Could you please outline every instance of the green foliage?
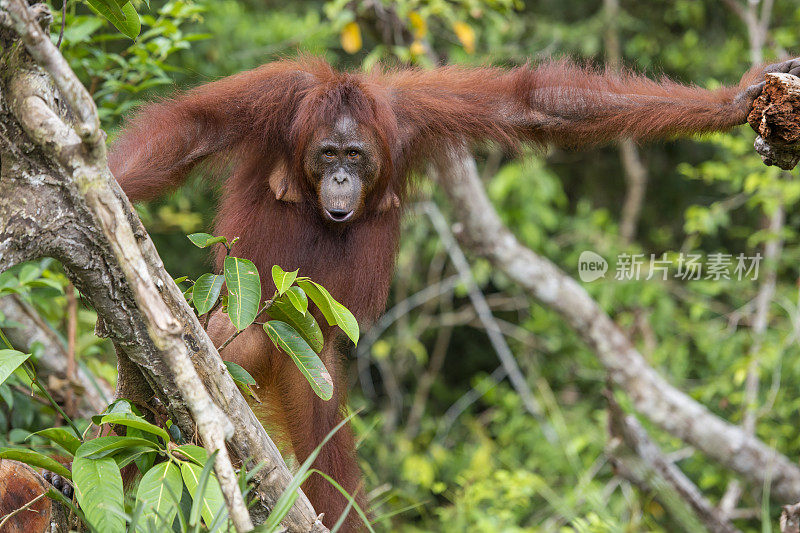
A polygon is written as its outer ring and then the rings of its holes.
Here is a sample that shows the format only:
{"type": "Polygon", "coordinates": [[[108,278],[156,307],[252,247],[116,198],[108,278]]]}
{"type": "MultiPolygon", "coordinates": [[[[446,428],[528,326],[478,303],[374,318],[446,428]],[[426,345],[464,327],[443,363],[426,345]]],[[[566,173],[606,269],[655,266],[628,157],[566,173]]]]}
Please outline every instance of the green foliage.
{"type": "MultiPolygon", "coordinates": [[[[294,300],[290,299],[294,291],[290,289],[285,295],[275,299],[267,310],[267,314],[272,318],[283,322],[291,326],[305,341],[316,353],[320,353],[323,347],[323,334],[317,322],[312,313],[308,312],[302,313],[294,304],[294,300]]],[[[305,297],[305,292],[298,287],[291,288],[296,290],[305,297]]],[[[305,302],[306,309],[308,304],[306,297],[305,302]]]]}
{"type": "Polygon", "coordinates": [[[279,295],[283,295],[292,285],[296,279],[299,270],[292,271],[287,273],[277,265],[272,266],[272,277],[279,295]]]}
{"type": "Polygon", "coordinates": [[[200,316],[210,311],[214,306],[219,298],[222,287],[225,280],[224,276],[207,273],[199,277],[193,286],[192,291],[192,303],[200,316]]]}
{"type": "Polygon", "coordinates": [[[19,449],[0,448],[0,459],[8,459],[23,462],[32,466],[46,469],[69,479],[72,478],[70,471],[53,459],[40,453],[31,450],[19,449]]]}
{"type": "MultiPolygon", "coordinates": [[[[111,125],[143,100],[146,91],[172,83],[171,74],[174,68],[167,63],[176,53],[190,48],[191,43],[203,38],[201,34],[185,30],[186,24],[198,21],[203,10],[202,5],[188,0],[161,2],[143,10],[141,20],[130,1],[122,4],[117,0],[93,0],[89,4],[115,25],[117,29],[110,28],[104,21],[81,3],[69,3],[61,51],[95,100],[103,125],[111,125]]],[[[61,20],[60,10],[54,10],[54,19],[51,34],[56,41],[60,32],[61,20]]]]}
{"type": "MultiPolygon", "coordinates": [[[[237,331],[236,335],[255,322],[263,312],[274,320],[261,324],[276,347],[289,355],[319,397],[327,401],[333,397],[333,381],[330,373],[317,354],[321,352],[324,342],[322,331],[314,316],[308,310],[309,296],[332,327],[338,325],[353,342],[357,343],[359,336],[358,323],[350,311],[332,297],[325,288],[306,277],[298,277],[298,270],[286,273],[278,264],[272,267],[271,273],[276,289],[271,299],[261,303],[261,277],[252,261],[230,255],[238,238],[231,241],[205,233],[187,235],[194,245],[202,248],[221,243],[226,250],[222,275],[202,274],[184,294],[201,316],[210,312],[217,307],[223,285],[227,291],[227,300],[223,307],[237,331]]],[[[258,399],[251,387],[256,382],[244,369],[233,363],[225,362],[233,378],[245,395],[258,399]]],[[[190,281],[187,277],[180,277],[175,282],[190,281]]]]}
{"type": "Polygon", "coordinates": [[[72,469],[74,477],[76,498],[85,515],[87,521],[98,531],[113,533],[125,532],[125,525],[123,501],[123,486],[119,468],[116,462],[110,457],[92,459],[77,455],[72,464],[72,469]]]}
{"type": "MultiPolygon", "coordinates": [[[[551,443],[508,386],[488,377],[499,364],[461,286],[413,309],[385,327],[375,343],[366,331],[359,345],[360,377],[374,379],[375,396],[356,385],[350,401],[366,409],[353,421],[377,530],[391,531],[535,531],[584,532],[680,530],[655,498],[616,476],[603,454],[607,438],[603,399],[607,374],[584,343],[549,308],[533,302],[489,263],[472,256],[472,271],[545,413],[543,421],[556,429],[557,441],[551,443]],[[458,416],[451,410],[472,388],[481,396],[458,416]]],[[[757,436],[791,458],[800,454],[796,422],[800,348],[796,342],[798,235],[800,220],[795,213],[800,187],[797,177],[764,166],[752,150],[752,133],[745,128],[732,133],[637,147],[648,172],[648,187],[635,239],[626,243],[618,236],[621,207],[628,188],[615,145],[582,151],[525,152],[515,159],[487,145],[475,149],[490,197],[501,218],[521,241],[574,275],[580,252],[591,249],[609,260],[621,253],[757,253],[776,236],[765,225],[779,205],[785,210],[782,253],[773,266],[776,278],[766,332],[758,338],[751,329],[753,302],[763,278],[756,281],[613,281],[613,265],[606,278],[583,286],[623,329],[659,372],[722,417],[739,424],[746,406],[745,383],[751,362],[758,362],[757,436]]],[[[379,60],[393,65],[446,63],[520,65],[527,61],[570,56],[593,63],[604,60],[605,19],[600,2],[510,2],[410,0],[376,3],[317,0],[286,3],[206,0],[132,3],[141,15],[142,32],[134,43],[80,3],[69,3],[62,50],[96,100],[111,139],[120,117],[142,102],[206,81],[300,52],[319,53],[338,67],[371,69],[379,60]]],[[[701,0],[624,2],[618,21],[623,62],[632,69],[709,87],[738,82],[751,57],[745,27],[724,3],[701,0]]],[[[210,225],[216,192],[199,180],[170,197],[138,210],[171,273],[191,276],[182,286],[203,320],[214,307],[226,312],[231,305],[200,249],[186,246],[185,235],[210,225]]],[[[56,413],[21,367],[0,383],[0,443],[8,449],[50,454],[77,451],[72,430],[51,427],[56,413]]],[[[355,333],[322,291],[299,276],[274,294],[261,294],[256,309],[294,329],[285,336],[302,338],[315,354],[325,345],[317,318],[355,333]]],[[[429,222],[420,217],[405,221],[389,308],[456,273],[429,222]]],[[[0,274],[0,296],[14,294],[33,307],[65,339],[68,294],[75,294],[57,263],[47,260],[21,265],[0,274]]],[[[168,452],[162,436],[127,425],[127,441],[101,461],[142,463],[145,476],[156,467],[174,472],[188,461],[201,471],[207,463],[206,450],[187,444],[168,452]]],[[[114,348],[93,334],[96,314],[82,302],[77,315],[76,364],[114,386],[114,348]]],[[[718,501],[732,478],[731,473],[696,453],[676,463],[713,503],[718,501]]],[[[776,1],[764,57],[796,47],[800,8],[794,2],[776,1]]],[[[761,531],[777,518],[780,508],[760,487],[745,486],[741,508],[763,509],[762,518],[736,520],[741,531],[761,531]]],[[[175,519],[176,529],[188,530],[192,503],[181,478],[175,519]]],[[[684,444],[649,425],[648,430],[665,452],[683,451],[684,444]]],[[[241,369],[228,364],[233,379],[246,391],[254,380],[241,369]]],[[[294,497],[289,491],[269,519],[275,528],[294,497]]],[[[437,189],[421,179],[418,196],[441,201],[437,189]]],[[[164,521],[139,520],[136,529],[158,531],[169,529],[164,521]]],[[[53,40],[60,31],[60,11],[54,8],[53,40]]],[[[262,314],[239,324],[261,326],[262,314]]],[[[311,468],[294,477],[297,489],[311,468]]],[[[123,512],[135,516],[128,497],[123,512]]],[[[15,325],[0,316],[0,329],[15,325]]],[[[218,236],[219,246],[236,247],[218,236]]],[[[37,365],[35,348],[27,362],[37,365]]],[[[92,421],[74,421],[83,430],[92,421]]]]}
{"type": "Polygon", "coordinates": [[[183,486],[183,482],[180,468],[172,462],[163,462],[148,470],[140,481],[136,495],[137,505],[141,505],[142,513],[149,525],[149,529],[153,529],[158,525],[162,524],[171,525],[178,510],[178,505],[183,486]]]}
{"type": "Polygon", "coordinates": [[[326,401],[331,399],[333,394],[333,381],[330,374],[316,353],[292,326],[277,319],[264,324],[264,329],[274,344],[280,349],[289,355],[306,378],[314,391],[319,397],[326,401]]]}
{"type": "Polygon", "coordinates": [[[109,20],[119,31],[131,39],[135,39],[139,34],[141,30],[141,24],[139,16],[131,2],[127,2],[121,5],[117,3],[117,0],[87,0],[88,5],[90,5],[95,12],[109,20]]]}
{"type": "Polygon", "coordinates": [[[356,345],[358,342],[360,333],[358,324],[355,318],[349,310],[345,308],[342,304],[335,300],[325,288],[307,278],[301,278],[296,281],[298,285],[317,306],[330,326],[338,325],[356,345]]]}
{"type": "Polygon", "coordinates": [[[241,258],[227,256],[223,267],[226,287],[228,291],[228,314],[233,324],[237,330],[242,330],[254,322],[258,315],[261,303],[261,284],[259,274],[254,264],[249,260],[241,258]]]}

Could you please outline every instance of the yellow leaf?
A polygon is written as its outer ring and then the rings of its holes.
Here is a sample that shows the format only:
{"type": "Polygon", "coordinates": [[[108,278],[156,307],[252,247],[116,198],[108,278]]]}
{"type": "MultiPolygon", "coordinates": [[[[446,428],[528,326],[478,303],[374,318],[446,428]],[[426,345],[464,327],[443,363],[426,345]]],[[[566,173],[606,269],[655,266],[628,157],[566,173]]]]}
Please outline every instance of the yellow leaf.
{"type": "Polygon", "coordinates": [[[343,49],[348,53],[353,54],[359,51],[362,46],[362,39],[360,29],[356,22],[350,22],[344,26],[341,35],[341,44],[343,49]]]}
{"type": "Polygon", "coordinates": [[[415,56],[419,56],[425,54],[425,48],[421,41],[415,40],[410,47],[410,52],[415,56]]]}
{"type": "Polygon", "coordinates": [[[462,21],[458,21],[453,26],[454,31],[459,40],[462,44],[467,53],[473,53],[475,49],[475,39],[476,39],[474,30],[466,23],[462,21]]]}
{"type": "Polygon", "coordinates": [[[426,35],[427,31],[427,25],[425,20],[417,11],[412,11],[409,15],[409,20],[414,31],[414,35],[416,39],[421,39],[426,35]]]}

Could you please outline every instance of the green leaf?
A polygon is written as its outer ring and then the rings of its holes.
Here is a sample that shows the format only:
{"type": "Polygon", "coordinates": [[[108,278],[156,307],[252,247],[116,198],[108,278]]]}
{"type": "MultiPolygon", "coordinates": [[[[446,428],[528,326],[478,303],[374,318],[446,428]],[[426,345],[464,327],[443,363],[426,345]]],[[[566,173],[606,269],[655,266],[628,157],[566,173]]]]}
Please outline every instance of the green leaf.
{"type": "Polygon", "coordinates": [[[35,288],[49,288],[53,289],[57,291],[61,294],[64,294],[64,289],[62,285],[57,281],[52,279],[46,278],[41,278],[29,282],[25,285],[28,287],[35,288]]]}
{"type": "MultiPolygon", "coordinates": [[[[142,505],[143,515],[148,518],[153,515],[157,515],[153,525],[164,524],[171,525],[178,509],[178,503],[182,490],[182,478],[180,469],[169,460],[154,466],[147,471],[140,481],[136,498],[142,505]]],[[[151,519],[146,521],[153,522],[151,519]]]]}
{"type": "Polygon", "coordinates": [[[189,458],[201,466],[205,465],[208,459],[208,453],[203,447],[190,444],[187,444],[176,447],[176,451],[180,452],[180,454],[189,458]]]}
{"type": "Polygon", "coordinates": [[[89,523],[99,531],[106,533],[125,532],[125,525],[123,499],[123,486],[119,468],[113,459],[109,458],[93,459],[77,456],[73,462],[73,480],[75,485],[77,500],[89,523]]]}
{"type": "Polygon", "coordinates": [[[112,455],[122,450],[135,449],[139,451],[154,450],[159,450],[159,446],[148,440],[142,438],[118,436],[106,436],[90,440],[82,444],[76,451],[75,457],[85,457],[91,459],[97,459],[112,455]]]}
{"type": "Polygon", "coordinates": [[[227,361],[223,361],[228,369],[231,376],[237,386],[242,393],[255,399],[259,404],[261,401],[251,388],[251,385],[256,385],[256,382],[248,372],[240,366],[232,362],[227,361]]]}
{"type": "Polygon", "coordinates": [[[2,349],[0,352],[0,385],[21,365],[30,357],[30,354],[26,354],[16,350],[10,349],[2,349]]]}
{"type": "Polygon", "coordinates": [[[199,277],[193,287],[193,303],[199,315],[209,312],[217,301],[224,281],[224,276],[207,273],[199,277]]]}
{"type": "Polygon", "coordinates": [[[185,484],[193,499],[193,503],[190,515],[190,526],[197,524],[201,515],[207,526],[211,524],[218,511],[225,507],[224,497],[218,482],[213,473],[214,453],[203,467],[187,462],[181,464],[181,473],[185,484]]]}
{"type": "Polygon", "coordinates": [[[311,280],[303,279],[296,282],[314,302],[323,314],[330,326],[338,325],[356,345],[360,335],[357,321],[350,311],[344,306],[333,298],[325,288],[311,280]]]}
{"type": "Polygon", "coordinates": [[[288,291],[284,295],[274,300],[266,312],[271,318],[285,322],[294,328],[317,354],[323,349],[323,334],[314,316],[310,313],[303,314],[288,300],[293,291],[288,291]]]}
{"type": "Polygon", "coordinates": [[[294,282],[297,277],[298,270],[286,273],[279,265],[274,265],[272,268],[272,277],[279,295],[283,295],[286,291],[294,282]]]}
{"type": "Polygon", "coordinates": [[[103,416],[100,421],[101,424],[116,424],[134,428],[156,435],[162,438],[165,443],[170,441],[169,435],[166,430],[153,424],[142,418],[132,414],[122,413],[114,413],[103,416]]]}
{"type": "Polygon", "coordinates": [[[131,39],[135,39],[139,34],[141,30],[141,23],[138,14],[133,6],[129,1],[120,8],[114,0],[86,0],[92,9],[107,19],[122,33],[131,39]]]}
{"type": "Polygon", "coordinates": [[[96,425],[101,425],[101,421],[104,416],[110,414],[117,414],[121,413],[139,416],[139,414],[133,407],[127,399],[121,398],[111,402],[101,414],[92,416],[91,420],[96,425]]]}
{"type": "Polygon", "coordinates": [[[264,324],[264,329],[275,345],[289,355],[306,378],[314,391],[319,397],[326,401],[331,400],[333,393],[333,382],[330,374],[319,357],[298,332],[287,323],[276,320],[272,320],[264,324]]]}
{"type": "Polygon", "coordinates": [[[261,300],[261,286],[259,274],[251,260],[229,256],[224,259],[224,274],[228,292],[228,313],[232,323],[239,330],[245,329],[256,319],[261,300]]]}
{"type": "Polygon", "coordinates": [[[69,454],[74,456],[81,443],[80,439],[75,436],[72,432],[64,428],[47,428],[47,429],[39,431],[33,434],[44,436],[68,452],[69,454]]]}
{"type": "Polygon", "coordinates": [[[229,372],[234,381],[247,385],[255,385],[256,381],[254,379],[246,370],[239,365],[235,363],[228,361],[223,361],[229,372]]]}
{"type": "Polygon", "coordinates": [[[10,459],[25,463],[31,466],[43,468],[68,479],[72,479],[72,475],[68,469],[60,463],[49,457],[40,453],[31,450],[11,448],[0,448],[0,459],[10,459]]]}
{"type": "Polygon", "coordinates": [[[179,284],[189,279],[188,276],[180,276],[182,277],[175,278],[174,281],[177,284],[179,284]]]}
{"type": "Polygon", "coordinates": [[[194,233],[187,236],[192,243],[196,246],[200,248],[205,248],[214,244],[219,243],[223,243],[227,245],[227,239],[223,236],[214,236],[210,234],[206,233],[194,233]]]}
{"type": "Polygon", "coordinates": [[[301,288],[297,286],[292,286],[286,291],[286,296],[292,304],[298,311],[304,315],[307,313],[308,305],[308,299],[305,292],[301,288]]]}

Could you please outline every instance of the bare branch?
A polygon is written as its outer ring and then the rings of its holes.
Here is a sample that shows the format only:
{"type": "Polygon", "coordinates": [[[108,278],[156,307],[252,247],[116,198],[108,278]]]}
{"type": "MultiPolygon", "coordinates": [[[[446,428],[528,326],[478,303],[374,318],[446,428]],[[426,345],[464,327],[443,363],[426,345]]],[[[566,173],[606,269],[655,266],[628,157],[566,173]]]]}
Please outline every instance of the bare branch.
{"type": "Polygon", "coordinates": [[[76,366],[74,378],[70,378],[68,366],[68,354],[59,335],[32,309],[16,296],[12,295],[0,299],[0,313],[16,324],[11,327],[3,329],[11,343],[18,349],[25,352],[32,351],[34,344],[39,343],[43,348],[37,363],[37,373],[46,381],[51,376],[64,382],[64,388],[78,388],[77,413],[82,417],[87,418],[100,412],[108,405],[113,394],[107,384],[83,370],[80,366],[76,366]]]}
{"type": "Polygon", "coordinates": [[[645,360],[621,330],[580,285],[551,262],[523,246],[502,223],[486,195],[478,176],[474,160],[458,150],[437,162],[438,182],[451,201],[454,213],[462,224],[464,230],[456,236],[466,247],[490,260],[493,264],[537,299],[559,313],[572,328],[580,335],[606,368],[613,383],[622,388],[631,398],[636,409],[666,431],[690,444],[758,486],[770,482],[774,496],[785,503],[800,500],[800,469],[790,460],[740,428],[725,421],[663,379],[645,360]]]}
{"type": "Polygon", "coordinates": [[[607,451],[615,461],[617,472],[644,489],[654,492],[673,516],[682,524],[687,531],[699,531],[697,520],[708,530],[715,533],[734,533],[738,531],[726,518],[705,499],[700,491],[692,482],[674,463],[670,462],[634,416],[626,414],[614,399],[611,393],[607,391],[606,395],[609,405],[609,428],[611,440],[607,451]]]}

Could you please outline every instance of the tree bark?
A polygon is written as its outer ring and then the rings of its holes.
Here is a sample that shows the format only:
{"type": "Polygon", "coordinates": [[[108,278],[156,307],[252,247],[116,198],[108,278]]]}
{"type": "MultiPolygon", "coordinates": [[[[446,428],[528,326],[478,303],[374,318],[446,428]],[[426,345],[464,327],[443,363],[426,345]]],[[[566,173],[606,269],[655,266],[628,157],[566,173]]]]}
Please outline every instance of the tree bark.
{"type": "MultiPolygon", "coordinates": [[[[120,374],[117,393],[154,409],[164,408],[186,437],[199,433],[207,447],[220,450],[215,468],[238,529],[246,530],[251,516],[234,516],[242,508],[240,492],[227,490],[235,482],[223,438],[228,437],[228,448],[237,463],[264,464],[254,479],[257,504],[250,510],[254,523],[262,522],[292,478],[283,460],[230,377],[217,352],[175,283],[171,280],[135,212],[107,168],[104,140],[93,102],[46,35],[35,24],[25,0],[0,0],[0,64],[4,65],[0,77],[0,271],[23,261],[49,256],[60,260],[72,282],[99,314],[97,333],[112,339],[117,350],[120,374]]],[[[291,531],[321,531],[325,530],[306,497],[302,493],[282,523],[291,531]]]]}
{"type": "Polygon", "coordinates": [[[60,533],[67,533],[70,529],[67,525],[67,514],[64,507],[49,498],[44,496],[51,486],[34,469],[27,465],[19,462],[7,459],[0,459],[0,530],[4,533],[37,533],[41,532],[60,533]]]}
{"type": "Polygon", "coordinates": [[[755,142],[756,150],[760,153],[765,164],[777,166],[785,170],[792,170],[800,160],[800,78],[784,73],[773,73],[767,75],[766,83],[762,93],[756,100],[747,121],[759,136],[755,142]]]}

